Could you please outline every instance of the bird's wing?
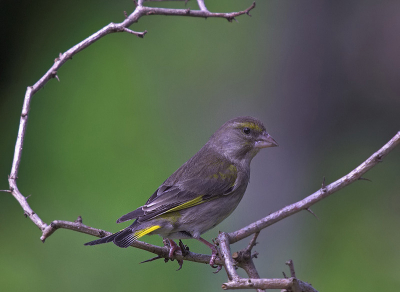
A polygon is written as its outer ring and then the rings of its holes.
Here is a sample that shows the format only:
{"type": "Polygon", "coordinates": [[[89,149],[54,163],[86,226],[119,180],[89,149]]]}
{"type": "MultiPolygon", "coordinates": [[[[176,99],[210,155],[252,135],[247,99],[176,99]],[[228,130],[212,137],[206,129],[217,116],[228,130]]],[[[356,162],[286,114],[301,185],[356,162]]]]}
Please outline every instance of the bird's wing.
{"type": "Polygon", "coordinates": [[[135,219],[139,217],[144,215],[144,211],[143,211],[142,207],[139,207],[139,208],[124,215],[117,220],[116,223],[119,223],[135,219]]]}
{"type": "Polygon", "coordinates": [[[231,193],[238,184],[238,178],[243,176],[238,175],[238,170],[235,165],[227,161],[213,157],[213,160],[204,160],[213,162],[205,165],[198,161],[190,160],[179,168],[173,175],[162,184],[148,200],[145,205],[121,217],[117,222],[122,222],[133,219],[138,219],[139,222],[147,221],[163,214],[186,209],[231,193]],[[197,167],[192,167],[194,163],[197,167]]]}
{"type": "Polygon", "coordinates": [[[163,214],[177,211],[189,208],[220,197],[224,195],[228,195],[236,188],[238,177],[238,170],[236,166],[222,157],[216,155],[212,153],[210,157],[204,157],[211,154],[209,152],[205,154],[195,156],[180,168],[165,182],[160,187],[147,202],[142,208],[145,214],[138,219],[140,221],[146,221],[163,214]]]}

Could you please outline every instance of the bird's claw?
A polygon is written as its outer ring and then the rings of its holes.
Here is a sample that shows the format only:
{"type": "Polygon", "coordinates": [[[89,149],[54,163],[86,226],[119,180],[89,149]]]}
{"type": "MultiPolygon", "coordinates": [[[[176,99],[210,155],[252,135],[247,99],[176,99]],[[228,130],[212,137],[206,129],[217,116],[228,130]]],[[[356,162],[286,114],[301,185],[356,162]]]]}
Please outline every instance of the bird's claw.
{"type": "MultiPolygon", "coordinates": [[[[183,251],[184,250],[180,247],[182,246],[184,247],[183,243],[180,240],[180,246],[177,245],[173,240],[167,239],[166,240],[167,244],[168,242],[169,248],[169,252],[168,254],[169,260],[173,261],[174,259],[174,255],[175,251],[180,250],[182,254],[183,255],[187,254],[187,250],[183,251]]],[[[183,260],[180,260],[176,259],[179,265],[179,268],[175,271],[180,271],[178,270],[182,269],[183,264],[183,260]]]]}
{"type": "Polygon", "coordinates": [[[221,265],[213,265],[212,268],[217,268],[217,270],[212,273],[216,274],[221,270],[223,266],[221,265]]]}
{"type": "Polygon", "coordinates": [[[183,260],[177,260],[177,261],[179,265],[179,268],[175,271],[180,271],[178,270],[182,269],[183,264],[183,260]]]}
{"type": "Polygon", "coordinates": [[[179,245],[181,252],[184,257],[188,254],[189,254],[189,247],[182,242],[182,240],[179,240],[179,245]]]}
{"type": "Polygon", "coordinates": [[[213,249],[211,257],[209,264],[212,268],[213,267],[215,266],[215,262],[217,255],[217,251],[216,253],[213,249]]]}
{"type": "Polygon", "coordinates": [[[212,253],[211,258],[209,264],[212,268],[216,268],[217,270],[213,272],[215,274],[219,272],[222,268],[222,265],[216,265],[215,263],[217,256],[218,252],[216,248],[214,246],[214,249],[212,249],[212,253]]]}

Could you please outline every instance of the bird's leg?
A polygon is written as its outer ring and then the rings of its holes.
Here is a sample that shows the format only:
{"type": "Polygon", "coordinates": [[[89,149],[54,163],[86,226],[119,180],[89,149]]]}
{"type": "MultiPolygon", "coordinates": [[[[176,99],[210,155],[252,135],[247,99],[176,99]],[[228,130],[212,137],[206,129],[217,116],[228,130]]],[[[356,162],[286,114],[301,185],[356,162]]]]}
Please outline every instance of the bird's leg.
{"type": "Polygon", "coordinates": [[[196,238],[200,241],[208,246],[212,251],[211,259],[210,260],[209,265],[214,268],[218,268],[217,272],[218,271],[223,267],[221,266],[215,266],[215,261],[217,257],[218,251],[214,245],[204,239],[200,237],[201,238],[196,238]]]}
{"type": "MultiPolygon", "coordinates": [[[[169,255],[168,255],[171,260],[173,260],[174,254],[176,250],[180,250],[183,253],[181,249],[173,240],[166,238],[170,246],[169,255]]],[[[177,258],[177,261],[180,267],[177,269],[179,270],[181,269],[183,264],[183,260],[178,260],[177,258]]]]}
{"type": "Polygon", "coordinates": [[[180,248],[174,241],[167,238],[167,240],[170,246],[169,254],[169,258],[172,259],[173,259],[174,253],[176,250],[180,250],[180,248]]]}

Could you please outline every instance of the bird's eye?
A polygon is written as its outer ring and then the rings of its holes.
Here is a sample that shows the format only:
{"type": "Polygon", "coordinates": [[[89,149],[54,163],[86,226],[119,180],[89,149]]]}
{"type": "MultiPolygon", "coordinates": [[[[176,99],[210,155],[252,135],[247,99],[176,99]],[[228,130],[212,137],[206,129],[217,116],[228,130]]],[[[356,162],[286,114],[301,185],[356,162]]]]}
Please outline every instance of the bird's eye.
{"type": "Polygon", "coordinates": [[[250,134],[251,130],[247,127],[245,127],[244,129],[243,127],[243,131],[246,135],[250,134]]]}

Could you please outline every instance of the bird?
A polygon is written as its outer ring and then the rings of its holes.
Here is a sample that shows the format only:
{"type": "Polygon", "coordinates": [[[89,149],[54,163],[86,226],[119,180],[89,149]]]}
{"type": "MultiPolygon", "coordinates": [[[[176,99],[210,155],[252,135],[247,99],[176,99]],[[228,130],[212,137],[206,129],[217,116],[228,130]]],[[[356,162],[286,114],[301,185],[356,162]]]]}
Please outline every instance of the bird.
{"type": "MultiPolygon", "coordinates": [[[[94,245],[112,242],[119,247],[126,248],[143,236],[157,234],[161,236],[166,240],[170,247],[168,257],[173,260],[174,252],[182,249],[175,243],[174,239],[183,239],[194,238],[206,244],[212,251],[211,259],[209,264],[214,267],[218,252],[214,245],[201,237],[202,234],[219,224],[233,212],[241,200],[246,190],[250,176],[250,162],[262,148],[279,146],[277,142],[268,134],[263,124],[259,119],[248,116],[234,118],[226,122],[213,134],[205,145],[191,158],[174,172],[150,197],[144,205],[124,215],[117,220],[118,223],[134,220],[131,225],[111,235],[84,244],[87,245],[94,245]]],[[[182,267],[183,260],[179,261],[180,267],[182,267]]]]}

